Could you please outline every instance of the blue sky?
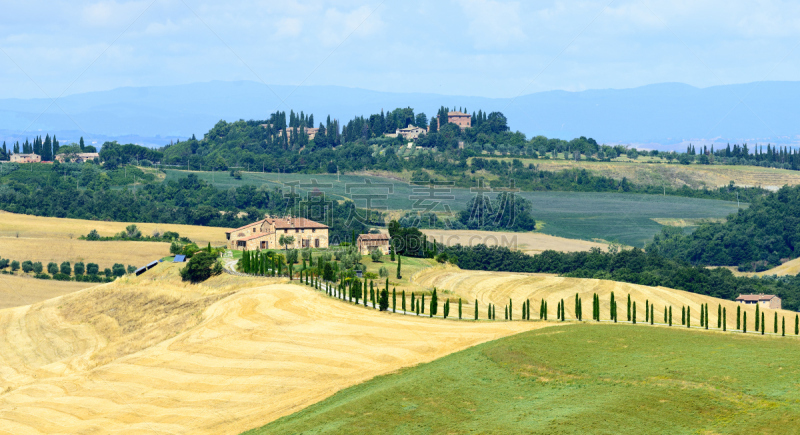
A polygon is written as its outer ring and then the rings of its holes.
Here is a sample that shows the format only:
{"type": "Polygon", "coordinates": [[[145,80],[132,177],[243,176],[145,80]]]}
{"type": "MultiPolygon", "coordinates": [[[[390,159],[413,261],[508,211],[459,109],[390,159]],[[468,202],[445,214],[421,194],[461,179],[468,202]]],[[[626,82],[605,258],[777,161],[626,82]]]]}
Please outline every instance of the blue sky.
{"type": "Polygon", "coordinates": [[[128,86],[165,85],[217,80],[251,80],[272,84],[336,85],[394,92],[421,92],[492,97],[508,97],[554,89],[574,91],[601,88],[627,88],[662,82],[681,82],[700,87],[767,80],[799,80],[800,70],[800,2],[776,1],[526,1],[463,0],[423,1],[236,1],[216,2],[192,0],[92,1],[57,2],[32,0],[24,2],[3,1],[0,29],[0,98],[48,97],[128,86]]]}

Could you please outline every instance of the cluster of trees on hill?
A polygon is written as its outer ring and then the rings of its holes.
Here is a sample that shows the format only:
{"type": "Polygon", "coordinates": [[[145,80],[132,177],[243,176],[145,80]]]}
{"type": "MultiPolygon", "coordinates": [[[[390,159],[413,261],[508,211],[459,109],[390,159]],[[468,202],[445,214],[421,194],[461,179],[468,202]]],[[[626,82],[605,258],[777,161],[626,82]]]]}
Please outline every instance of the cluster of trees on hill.
{"type": "Polygon", "coordinates": [[[538,255],[532,256],[503,247],[489,247],[482,245],[468,246],[439,247],[448,259],[464,269],[537,273],[555,273],[570,277],[606,279],[650,286],[663,286],[724,299],[733,300],[740,294],[775,294],[782,298],[783,309],[800,310],[800,276],[767,277],[759,278],[735,277],[730,270],[723,268],[710,269],[705,267],[692,265],[682,260],[665,258],[657,253],[646,252],[636,248],[629,250],[603,252],[596,248],[589,252],[562,253],[553,251],[546,251],[538,255]]]}
{"type": "Polygon", "coordinates": [[[126,270],[124,265],[116,263],[110,268],[106,268],[103,270],[95,263],[76,262],[73,267],[69,261],[65,261],[60,264],[53,262],[49,262],[46,267],[40,262],[35,262],[28,260],[21,262],[17,260],[5,259],[0,258],[0,270],[3,273],[15,273],[21,270],[24,274],[31,274],[34,278],[41,279],[53,279],[63,281],[68,281],[72,280],[86,282],[110,282],[116,277],[122,276],[126,273],[132,273],[137,269],[133,266],[129,264],[126,270]]]}
{"type": "MultiPolygon", "coordinates": [[[[186,178],[157,183],[154,176],[131,166],[109,170],[90,163],[78,164],[34,165],[35,171],[13,170],[0,177],[0,209],[12,212],[44,216],[97,220],[170,223],[228,227],[236,228],[261,218],[266,214],[281,216],[300,213],[306,217],[305,203],[299,195],[289,196],[282,190],[247,185],[226,190],[218,189],[191,174],[186,178]],[[143,184],[133,187],[134,177],[143,184]]],[[[363,222],[356,217],[368,214],[356,209],[353,203],[332,201],[327,208],[317,209],[319,216],[307,215],[311,219],[326,223],[331,227],[330,238],[339,241],[349,240],[353,231],[365,233],[374,222],[363,222]]],[[[382,214],[373,211],[369,215],[375,222],[382,222],[382,214]]],[[[20,164],[7,166],[19,168],[20,164]]]]}
{"type": "Polygon", "coordinates": [[[785,186],[778,191],[761,198],[755,198],[749,208],[740,210],[737,214],[730,216],[725,223],[711,223],[703,224],[692,233],[687,235],[675,229],[664,228],[647,247],[648,252],[652,252],[668,258],[680,258],[697,265],[718,265],[739,266],[742,271],[762,271],[778,265],[784,261],[799,257],[798,247],[800,243],[800,186],[791,187],[785,186]]]}

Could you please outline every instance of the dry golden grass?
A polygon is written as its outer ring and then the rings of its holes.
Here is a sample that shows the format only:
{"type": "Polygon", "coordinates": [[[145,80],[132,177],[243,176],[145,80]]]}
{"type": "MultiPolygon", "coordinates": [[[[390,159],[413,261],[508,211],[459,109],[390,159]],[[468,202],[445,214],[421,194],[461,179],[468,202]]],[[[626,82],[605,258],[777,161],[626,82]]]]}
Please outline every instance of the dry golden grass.
{"type": "Polygon", "coordinates": [[[458,322],[382,313],[335,300],[301,286],[275,280],[218,276],[201,285],[186,285],[176,279],[178,265],[162,264],[138,278],[130,277],[37,304],[0,311],[0,424],[1,433],[92,433],[103,432],[236,434],[287,415],[372,377],[431,360],[479,343],[548,324],[521,322],[458,322]]]}
{"type": "MultiPolygon", "coordinates": [[[[627,296],[637,303],[637,321],[644,323],[646,300],[655,305],[654,311],[656,322],[663,323],[664,306],[673,308],[673,325],[681,323],[681,310],[685,305],[691,309],[692,325],[699,327],[700,305],[708,302],[712,323],[716,325],[718,304],[727,309],[727,327],[732,330],[736,325],[736,308],[740,307],[748,314],[749,330],[754,328],[754,305],[745,306],[734,302],[663,287],[653,287],[596,279],[567,278],[543,274],[473,271],[462,270],[453,266],[442,266],[424,270],[416,274],[414,279],[422,286],[448,290],[471,302],[477,299],[481,308],[490,303],[497,305],[500,317],[510,298],[514,301],[514,318],[519,318],[522,304],[526,299],[532,300],[532,316],[538,316],[541,299],[548,301],[548,319],[555,319],[557,303],[564,298],[567,318],[574,318],[574,299],[577,292],[582,300],[584,319],[591,319],[593,293],[598,293],[601,301],[601,319],[609,320],[610,292],[614,292],[617,303],[619,319],[626,318],[627,296]]],[[[793,325],[795,312],[777,309],[779,318],[786,315],[788,326],[793,325]]],[[[771,332],[774,310],[764,310],[766,314],[767,328],[771,332]]],[[[480,309],[481,318],[485,315],[485,309],[480,309]]]]}
{"type": "Polygon", "coordinates": [[[68,239],[28,238],[16,238],[0,237],[0,256],[21,262],[26,260],[42,262],[45,268],[48,262],[55,262],[59,264],[64,261],[69,261],[73,266],[77,261],[97,263],[101,268],[110,268],[116,263],[140,267],[150,262],[170,255],[168,243],[153,242],[111,241],[103,242],[68,239]]]}
{"type": "Polygon", "coordinates": [[[630,181],[636,184],[666,185],[677,188],[686,185],[694,188],[727,186],[731,180],[740,186],[760,186],[771,189],[776,189],[786,185],[794,186],[800,183],[800,174],[796,171],[748,166],[694,165],[605,162],[578,162],[566,160],[550,160],[526,159],[525,164],[532,163],[539,166],[540,170],[553,171],[577,168],[586,169],[596,174],[618,179],[625,177],[630,181]]]}
{"type": "Polygon", "coordinates": [[[528,232],[522,233],[463,230],[421,230],[428,236],[429,240],[435,239],[437,243],[449,246],[460,244],[464,246],[470,246],[480,244],[490,246],[501,245],[530,254],[538,254],[546,250],[553,250],[561,252],[589,251],[592,247],[596,247],[605,250],[608,245],[603,243],[557,237],[539,233],[528,232]]]}
{"type": "Polygon", "coordinates": [[[1,274],[0,277],[0,309],[28,305],[90,287],[96,284],[80,282],[69,282],[49,280],[41,280],[30,277],[1,274]]]}
{"type": "Polygon", "coordinates": [[[724,266],[727,268],[736,276],[764,276],[775,275],[779,276],[792,275],[797,275],[800,271],[800,258],[796,258],[766,271],[758,272],[739,272],[737,267],[731,266],[724,266]]]}
{"type": "MultiPolygon", "coordinates": [[[[122,231],[132,223],[97,221],[33,216],[0,211],[0,237],[41,238],[53,239],[57,238],[74,239],[87,234],[95,228],[103,236],[111,236],[122,231]]],[[[226,243],[225,228],[170,224],[134,223],[141,230],[144,235],[151,235],[155,231],[174,231],[202,245],[210,243],[215,246],[220,246],[226,243]]]]}

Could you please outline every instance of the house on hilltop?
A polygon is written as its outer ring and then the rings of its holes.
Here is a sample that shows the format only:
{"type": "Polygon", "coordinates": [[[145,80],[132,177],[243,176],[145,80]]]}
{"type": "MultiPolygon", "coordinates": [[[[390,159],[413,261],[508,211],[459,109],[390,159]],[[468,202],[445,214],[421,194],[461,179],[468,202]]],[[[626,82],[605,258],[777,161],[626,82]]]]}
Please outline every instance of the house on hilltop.
{"type": "Polygon", "coordinates": [[[381,233],[379,234],[360,234],[357,239],[357,248],[362,255],[366,255],[375,249],[380,250],[385,255],[389,254],[390,238],[388,234],[381,233]]]}
{"type": "Polygon", "coordinates": [[[29,153],[31,154],[12,154],[10,158],[10,162],[23,163],[36,163],[41,162],[41,156],[37,154],[29,153]]]}
{"type": "Polygon", "coordinates": [[[327,248],[329,226],[304,218],[287,217],[283,218],[268,217],[261,220],[230,231],[226,232],[227,245],[228,249],[237,250],[274,249],[285,248],[279,244],[281,236],[290,236],[294,238],[293,243],[285,246],[290,249],[303,248],[327,248]]]}
{"type": "Polygon", "coordinates": [[[740,295],[736,298],[736,302],[747,304],[759,304],[767,308],[772,309],[781,309],[781,299],[775,295],[770,295],[759,294],[755,295],[740,295]]]}
{"type": "MultiPolygon", "coordinates": [[[[462,130],[466,128],[471,128],[471,119],[472,119],[470,114],[457,111],[448,112],[448,122],[459,126],[462,130]]],[[[441,127],[441,120],[438,120],[440,129],[441,127]]]]}

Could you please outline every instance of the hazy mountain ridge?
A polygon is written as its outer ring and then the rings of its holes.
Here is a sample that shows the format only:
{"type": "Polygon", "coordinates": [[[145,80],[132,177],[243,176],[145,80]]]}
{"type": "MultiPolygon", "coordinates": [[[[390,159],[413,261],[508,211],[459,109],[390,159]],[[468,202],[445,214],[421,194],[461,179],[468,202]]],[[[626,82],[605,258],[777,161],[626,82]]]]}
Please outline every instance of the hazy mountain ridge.
{"type": "Polygon", "coordinates": [[[132,87],[64,96],[51,105],[51,99],[0,99],[0,138],[9,141],[15,138],[55,132],[64,142],[82,135],[89,140],[101,141],[115,138],[151,145],[167,144],[170,139],[201,135],[220,120],[264,119],[276,110],[301,110],[315,114],[317,122],[322,121],[328,114],[345,122],[353,117],[408,106],[432,116],[441,105],[505,113],[512,129],[521,131],[530,137],[538,134],[568,139],[580,136],[592,137],[603,143],[629,143],[662,148],[673,148],[686,141],[749,142],[790,144],[800,142],[800,126],[796,124],[800,110],[793,102],[800,97],[800,82],[761,82],[700,88],[678,83],[663,83],[628,89],[587,90],[578,92],[548,91],[511,98],[468,97],[415,93],[393,93],[335,86],[299,86],[267,85],[249,81],[227,82],[214,81],[172,86],[132,87]]]}

